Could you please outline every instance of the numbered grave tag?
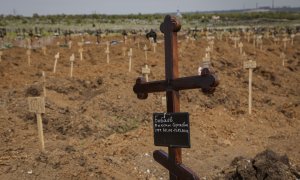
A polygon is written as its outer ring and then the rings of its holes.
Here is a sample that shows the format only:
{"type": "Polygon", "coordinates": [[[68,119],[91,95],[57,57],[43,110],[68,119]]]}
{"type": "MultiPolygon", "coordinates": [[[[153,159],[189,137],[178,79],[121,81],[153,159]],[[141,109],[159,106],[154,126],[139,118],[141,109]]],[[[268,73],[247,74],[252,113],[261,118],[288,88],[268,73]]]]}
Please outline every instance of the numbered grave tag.
{"type": "Polygon", "coordinates": [[[256,61],[249,60],[251,61],[245,61],[244,63],[244,67],[243,65],[244,69],[252,69],[256,68],[257,64],[256,66],[256,61]]]}
{"type": "Polygon", "coordinates": [[[32,113],[40,114],[45,113],[45,102],[44,97],[29,97],[28,100],[29,108],[29,112],[34,112],[32,113]]]}
{"type": "Polygon", "coordinates": [[[157,146],[163,146],[181,148],[189,148],[191,147],[190,140],[190,135],[189,114],[186,112],[182,112],[178,113],[153,113],[153,120],[154,140],[154,144],[157,146]]]}

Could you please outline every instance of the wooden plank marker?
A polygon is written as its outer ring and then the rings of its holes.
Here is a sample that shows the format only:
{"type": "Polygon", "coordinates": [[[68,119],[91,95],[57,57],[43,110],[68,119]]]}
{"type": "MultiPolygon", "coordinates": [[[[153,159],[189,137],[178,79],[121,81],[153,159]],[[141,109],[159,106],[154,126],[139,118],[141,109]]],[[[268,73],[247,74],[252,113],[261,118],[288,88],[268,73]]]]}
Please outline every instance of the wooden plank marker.
{"type": "Polygon", "coordinates": [[[209,41],[209,46],[210,48],[212,53],[214,50],[214,40],[210,40],[212,41],[209,41]]]}
{"type": "Polygon", "coordinates": [[[285,36],[282,40],[284,48],[285,51],[287,47],[287,44],[288,38],[286,37],[285,36]]]}
{"type": "Polygon", "coordinates": [[[69,49],[73,48],[72,47],[72,41],[69,41],[68,44],[69,49]]]}
{"type": "Polygon", "coordinates": [[[127,47],[123,46],[122,49],[123,55],[125,58],[126,54],[127,47]]]}
{"type": "Polygon", "coordinates": [[[150,67],[149,69],[147,63],[143,69],[142,67],[142,73],[146,80],[147,83],[149,81],[148,77],[150,73],[150,67]]]}
{"type": "Polygon", "coordinates": [[[3,51],[0,51],[0,63],[2,61],[3,51]]]}
{"type": "Polygon", "coordinates": [[[156,49],[157,43],[153,42],[155,43],[152,43],[153,48],[153,52],[156,53],[156,49]]]}
{"type": "Polygon", "coordinates": [[[28,59],[28,64],[30,67],[31,63],[31,50],[29,48],[26,52],[28,59]]]}
{"type": "Polygon", "coordinates": [[[238,46],[240,50],[240,55],[244,54],[243,53],[243,43],[241,41],[238,45],[238,46]]]}
{"type": "MultiPolygon", "coordinates": [[[[175,114],[180,111],[179,94],[180,89],[181,90],[201,88],[204,93],[213,92],[218,84],[218,81],[216,77],[210,73],[209,69],[204,70],[205,75],[188,77],[179,78],[178,65],[178,56],[177,33],[181,27],[179,21],[174,17],[167,15],[160,27],[160,31],[164,33],[165,51],[165,73],[166,79],[164,80],[150,82],[146,82],[144,78],[140,77],[137,79],[133,89],[139,99],[145,99],[148,97],[148,93],[161,92],[166,92],[167,112],[165,117],[161,114],[157,114],[169,123],[171,119],[166,117],[179,117],[175,114]]],[[[200,178],[191,170],[182,164],[182,156],[181,147],[187,147],[188,143],[184,140],[181,142],[173,141],[178,145],[175,145],[171,142],[162,144],[158,143],[158,145],[163,145],[168,147],[168,154],[161,150],[157,150],[153,152],[154,159],[169,171],[169,176],[171,180],[196,179],[200,178]]],[[[176,124],[186,125],[186,119],[177,118],[176,124]]],[[[160,143],[162,139],[159,138],[157,139],[160,143]]],[[[157,117],[155,112],[153,117],[157,117]]],[[[178,136],[182,139],[182,138],[182,134],[178,136]]],[[[166,130],[171,133],[171,130],[166,130]]],[[[155,123],[154,125],[154,131],[155,129],[155,123]]]]}
{"type": "Polygon", "coordinates": [[[128,53],[129,61],[129,72],[131,72],[132,59],[133,51],[132,53],[132,49],[131,47],[128,53]]]}
{"type": "Polygon", "coordinates": [[[280,55],[280,57],[282,60],[282,66],[285,66],[286,56],[284,52],[283,51],[280,55]]]}
{"type": "Polygon", "coordinates": [[[75,59],[75,57],[73,53],[70,57],[71,68],[70,71],[70,76],[72,79],[73,75],[73,67],[75,59]]]}
{"type": "Polygon", "coordinates": [[[295,34],[291,34],[291,44],[293,47],[294,43],[295,34]]]}
{"type": "Polygon", "coordinates": [[[55,58],[53,70],[53,73],[56,73],[57,62],[59,58],[59,52],[54,56],[55,58]]]}
{"type": "Polygon", "coordinates": [[[109,47],[109,43],[107,40],[106,45],[107,43],[107,47],[105,51],[105,52],[107,56],[106,55],[107,59],[107,64],[109,64],[110,60],[110,55],[109,57],[110,52],[109,47]]]}
{"type": "Polygon", "coordinates": [[[78,51],[80,56],[80,59],[82,62],[83,58],[83,48],[81,46],[78,51]]]}
{"type": "Polygon", "coordinates": [[[248,111],[251,116],[252,108],[252,77],[253,69],[256,68],[256,61],[248,60],[250,61],[245,61],[244,64],[244,69],[249,69],[249,91],[248,106],[248,111]]]}
{"type": "Polygon", "coordinates": [[[45,113],[45,102],[44,97],[29,97],[28,100],[29,108],[29,112],[32,112],[36,114],[37,120],[38,130],[38,134],[40,142],[40,145],[41,151],[45,151],[44,138],[43,129],[42,118],[41,114],[44,113],[45,113]]]}

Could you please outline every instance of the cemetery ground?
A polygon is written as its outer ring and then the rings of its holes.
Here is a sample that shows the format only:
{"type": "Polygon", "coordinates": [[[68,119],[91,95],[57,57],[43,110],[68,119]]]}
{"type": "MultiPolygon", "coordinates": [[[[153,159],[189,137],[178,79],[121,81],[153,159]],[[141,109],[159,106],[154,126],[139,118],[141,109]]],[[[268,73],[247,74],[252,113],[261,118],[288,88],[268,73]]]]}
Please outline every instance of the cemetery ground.
{"type": "MultiPolygon", "coordinates": [[[[107,41],[122,40],[121,36],[107,37],[101,40],[101,44],[95,44],[95,38],[87,36],[85,40],[93,43],[83,45],[83,61],[80,60],[77,42],[81,41],[81,37],[72,37],[73,45],[71,49],[57,46],[57,42],[64,43],[64,38],[54,38],[47,48],[47,54],[44,55],[41,48],[33,49],[31,53],[31,66],[27,63],[26,48],[16,47],[3,50],[0,68],[0,179],[168,179],[168,172],[152,159],[152,151],[167,148],[153,146],[152,112],[166,112],[162,102],[163,93],[149,94],[148,100],[138,100],[132,88],[146,62],[143,48],[146,43],[149,48],[147,64],[151,70],[149,81],[164,79],[164,46],[160,35],[155,54],[148,40],[141,36],[140,50],[133,42],[115,44],[110,46],[110,60],[108,65],[105,52],[107,41]],[[28,111],[27,97],[41,95],[43,82],[42,71],[46,73],[46,113],[42,115],[45,141],[45,152],[40,152],[36,120],[35,115],[28,111]],[[133,48],[131,72],[128,72],[128,56],[123,56],[122,47],[133,48]],[[74,53],[75,57],[73,76],[70,79],[70,56],[74,53]],[[53,73],[54,55],[60,53],[55,74],[53,73]]],[[[229,167],[234,158],[241,156],[250,158],[267,149],[289,157],[291,165],[294,169],[300,170],[300,43],[299,35],[294,41],[294,46],[288,45],[285,52],[282,45],[276,45],[270,40],[264,40],[263,51],[243,39],[244,49],[249,59],[257,61],[257,67],[253,71],[253,101],[252,114],[248,115],[248,70],[243,69],[243,60],[233,42],[216,40],[211,58],[214,69],[220,80],[220,84],[213,95],[205,95],[199,90],[180,91],[181,111],[190,113],[191,140],[191,149],[183,149],[183,163],[192,169],[203,179],[223,178],[226,173],[233,170],[229,167]],[[283,50],[288,58],[283,67],[280,56],[283,50]]],[[[187,43],[183,35],[179,35],[179,72],[181,77],[197,75],[208,44],[204,38],[187,43]]]]}

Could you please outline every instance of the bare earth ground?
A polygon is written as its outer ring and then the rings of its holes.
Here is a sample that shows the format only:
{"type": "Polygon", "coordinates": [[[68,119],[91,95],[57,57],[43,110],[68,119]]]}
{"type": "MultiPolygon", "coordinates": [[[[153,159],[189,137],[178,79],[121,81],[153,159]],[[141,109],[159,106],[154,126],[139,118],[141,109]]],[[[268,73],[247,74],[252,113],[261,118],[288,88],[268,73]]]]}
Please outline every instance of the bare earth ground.
{"type": "MultiPolygon", "coordinates": [[[[0,179],[168,179],[168,172],[152,159],[152,151],[165,148],[153,146],[152,113],[166,111],[160,100],[164,93],[151,94],[147,100],[138,100],[132,89],[136,78],[141,75],[141,69],[145,62],[142,47],[149,42],[144,39],[139,50],[136,44],[126,45],[133,48],[133,71],[128,73],[128,57],[122,55],[122,43],[111,47],[110,64],[106,64],[105,43],[98,45],[94,44],[84,45],[84,60],[80,62],[77,43],[81,38],[73,38],[73,48],[69,49],[56,46],[57,41],[63,43],[63,39],[55,39],[44,57],[40,48],[32,52],[32,65],[28,67],[25,48],[15,47],[4,51],[0,65],[0,179]],[[34,85],[41,85],[42,80],[41,73],[43,69],[47,74],[47,84],[46,113],[43,118],[46,153],[40,153],[35,115],[28,112],[27,97],[34,92],[27,90],[34,85]],[[69,78],[70,65],[69,58],[73,52],[76,56],[73,79],[69,78]],[[54,55],[60,51],[56,74],[52,73],[54,55]]],[[[212,56],[212,63],[220,79],[220,84],[215,93],[209,96],[205,95],[199,90],[181,91],[181,112],[190,112],[191,132],[191,149],[183,149],[183,163],[192,169],[203,179],[220,178],[222,170],[226,169],[236,156],[252,157],[268,148],[280,154],[286,154],[290,159],[291,164],[299,170],[300,160],[300,40],[298,36],[293,47],[289,45],[286,52],[288,60],[283,68],[279,55],[283,45],[273,45],[270,39],[264,41],[263,51],[253,47],[252,43],[244,43],[246,53],[259,64],[253,74],[253,114],[248,116],[248,71],[242,68],[242,60],[238,50],[233,48],[233,42],[215,41],[215,50],[212,56]]],[[[180,48],[182,48],[179,65],[181,77],[195,75],[204,55],[207,42],[203,39],[197,40],[195,44],[187,45],[181,36],[180,48]]],[[[164,44],[160,43],[157,48],[158,53],[148,52],[148,63],[151,68],[150,80],[164,80],[164,44]]],[[[121,40],[121,37],[110,37],[110,40],[121,40]]],[[[95,37],[89,37],[91,41],[95,41],[95,37]]]]}

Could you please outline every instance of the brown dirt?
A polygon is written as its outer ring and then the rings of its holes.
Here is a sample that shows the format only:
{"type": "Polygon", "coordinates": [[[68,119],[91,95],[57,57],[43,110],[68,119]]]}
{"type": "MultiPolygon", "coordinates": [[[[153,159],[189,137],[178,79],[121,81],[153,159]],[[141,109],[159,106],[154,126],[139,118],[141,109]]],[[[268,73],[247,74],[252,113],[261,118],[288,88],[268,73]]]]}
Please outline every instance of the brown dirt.
{"type": "MultiPolygon", "coordinates": [[[[122,57],[122,43],[111,47],[110,64],[106,64],[105,44],[98,45],[92,44],[84,46],[84,60],[80,61],[76,42],[81,38],[74,38],[72,49],[55,46],[57,41],[63,43],[63,39],[55,39],[48,49],[48,54],[44,56],[41,49],[37,49],[32,52],[32,66],[27,65],[26,49],[17,47],[5,50],[0,67],[0,179],[168,179],[168,172],[152,159],[152,151],[164,148],[153,146],[152,113],[165,111],[161,104],[161,98],[165,93],[150,94],[147,100],[138,100],[132,89],[136,78],[141,75],[141,68],[144,63],[144,52],[135,45],[126,45],[133,48],[133,71],[128,73],[128,57],[122,57]],[[43,117],[46,152],[40,153],[36,122],[34,114],[28,112],[27,97],[41,94],[42,70],[46,72],[47,87],[46,112],[43,117]],[[74,78],[69,78],[69,57],[75,52],[74,78]],[[60,51],[56,74],[52,73],[54,55],[60,51]]],[[[258,66],[253,72],[253,113],[250,117],[247,112],[248,90],[248,71],[242,68],[242,60],[237,49],[231,44],[221,41],[215,41],[215,51],[212,57],[212,63],[220,79],[220,84],[214,94],[208,96],[197,90],[180,91],[181,111],[190,113],[192,148],[183,150],[183,163],[194,170],[202,179],[223,178],[222,174],[236,156],[252,157],[268,148],[280,154],[287,154],[291,166],[299,170],[300,158],[300,60],[300,40],[298,36],[293,47],[289,46],[286,52],[288,59],[284,68],[281,64],[280,55],[281,46],[272,44],[270,40],[266,40],[264,50],[260,51],[248,43],[244,44],[246,53],[257,62],[258,66]]],[[[200,39],[193,45],[187,45],[183,39],[179,45],[182,50],[179,65],[180,76],[196,75],[207,45],[206,40],[200,39]]],[[[164,78],[164,50],[162,42],[157,48],[158,53],[148,52],[148,62],[151,68],[150,80],[160,80],[164,78]]],[[[109,39],[121,40],[121,37],[110,37],[109,39]]],[[[95,41],[92,36],[88,39],[95,41]]]]}

